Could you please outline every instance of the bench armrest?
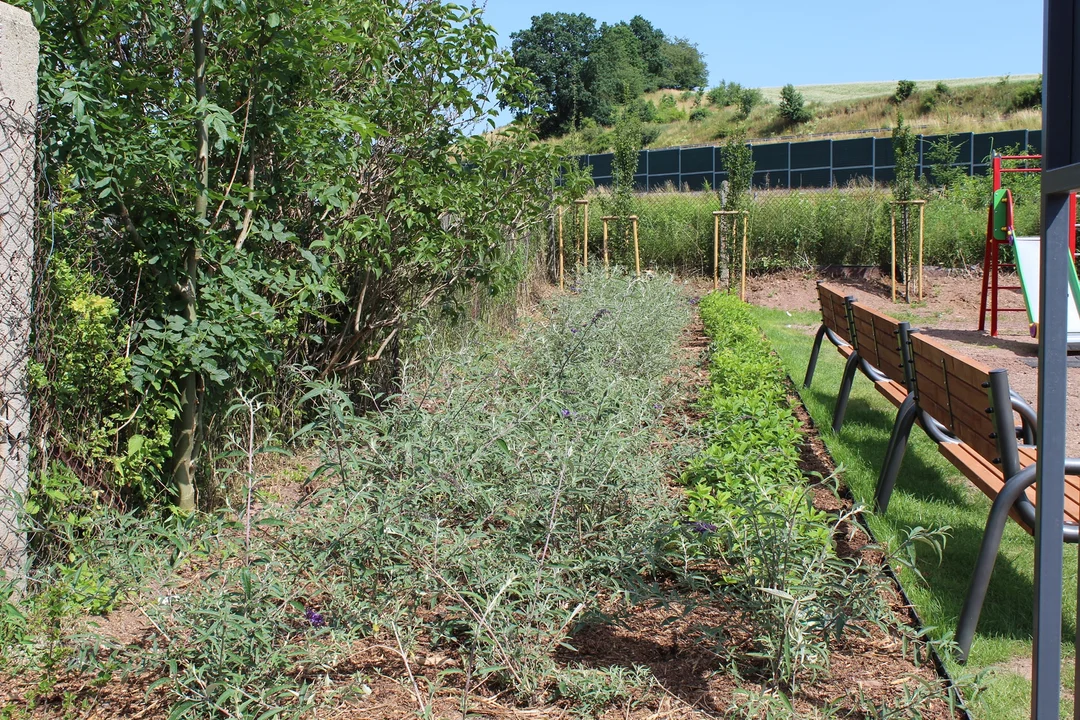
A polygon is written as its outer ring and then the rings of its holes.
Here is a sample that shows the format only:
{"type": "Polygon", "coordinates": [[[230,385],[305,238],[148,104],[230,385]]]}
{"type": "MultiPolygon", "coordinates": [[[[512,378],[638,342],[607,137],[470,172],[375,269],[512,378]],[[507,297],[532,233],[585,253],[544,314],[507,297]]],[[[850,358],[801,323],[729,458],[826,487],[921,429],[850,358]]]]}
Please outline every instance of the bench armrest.
{"type": "MultiPolygon", "coordinates": [[[[1036,508],[1027,497],[1024,491],[1036,481],[1036,465],[1032,464],[1026,467],[1006,482],[998,496],[994,501],[991,511],[991,516],[1000,512],[1008,513],[1009,509],[1015,509],[1028,528],[1035,529],[1036,508]]],[[[1063,542],[1080,543],[1080,526],[1072,523],[1063,523],[1063,542]]],[[[1080,459],[1065,458],[1065,473],[1080,475],[1080,459]]]]}
{"type": "Polygon", "coordinates": [[[826,336],[832,344],[838,347],[843,347],[848,346],[851,344],[836,335],[828,326],[823,325],[826,336]]]}
{"type": "Polygon", "coordinates": [[[1036,434],[1037,422],[1037,415],[1028,403],[1018,394],[1014,391],[1010,390],[1012,409],[1016,411],[1021,417],[1021,424],[1018,435],[1023,440],[1025,445],[1035,445],[1037,442],[1036,434]]]}

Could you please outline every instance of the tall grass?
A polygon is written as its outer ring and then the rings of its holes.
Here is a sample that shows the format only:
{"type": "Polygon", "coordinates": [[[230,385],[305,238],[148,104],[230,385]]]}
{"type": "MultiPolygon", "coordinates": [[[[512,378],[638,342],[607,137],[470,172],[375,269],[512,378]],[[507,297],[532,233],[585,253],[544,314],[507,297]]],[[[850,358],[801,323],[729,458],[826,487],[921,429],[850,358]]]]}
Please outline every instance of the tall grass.
{"type": "MultiPolygon", "coordinates": [[[[757,190],[750,204],[750,226],[748,248],[748,269],[753,272],[835,265],[887,266],[890,260],[892,195],[890,189],[855,183],[845,188],[794,190],[757,190]]],[[[674,189],[634,195],[631,211],[639,217],[639,242],[642,264],[644,268],[707,275],[712,274],[714,231],[712,212],[721,208],[716,192],[680,192],[674,189]]],[[[959,186],[946,192],[931,191],[925,208],[924,241],[924,264],[951,268],[969,267],[981,264],[984,249],[990,184],[989,177],[964,178],[959,186]]],[[[590,196],[589,245],[590,263],[602,263],[603,216],[613,212],[612,193],[602,187],[590,196]]],[[[1037,191],[1023,184],[1016,186],[1016,228],[1019,235],[1039,233],[1037,191]]],[[[564,240],[568,267],[582,261],[583,212],[578,205],[564,217],[564,240]]],[[[631,238],[608,237],[611,262],[627,267],[633,267],[631,238]]],[[[741,228],[736,239],[727,228],[724,237],[741,248],[741,228]]]]}

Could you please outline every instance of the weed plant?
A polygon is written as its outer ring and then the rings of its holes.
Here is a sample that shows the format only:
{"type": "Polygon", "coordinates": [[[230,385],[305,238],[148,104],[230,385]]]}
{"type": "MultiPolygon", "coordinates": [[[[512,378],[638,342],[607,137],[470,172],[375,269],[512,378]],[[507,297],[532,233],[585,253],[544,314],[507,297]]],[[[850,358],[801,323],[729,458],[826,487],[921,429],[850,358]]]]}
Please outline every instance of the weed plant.
{"type": "MultiPolygon", "coordinates": [[[[181,522],[127,518],[101,530],[71,563],[92,570],[94,594],[104,584],[110,608],[129,598],[153,624],[142,648],[74,632],[74,615],[94,609],[64,581],[66,565],[41,575],[25,605],[36,618],[7,616],[2,630],[8,672],[39,676],[49,685],[71,670],[98,678],[153,673],[172,701],[172,717],[263,718],[295,715],[341,696],[347,685],[329,679],[357,641],[388,647],[400,656],[420,716],[431,715],[433,698],[443,683],[462,688],[463,704],[481,685],[531,701],[594,696],[598,680],[585,670],[557,670],[552,656],[578,622],[619,589],[620,577],[635,573],[655,537],[669,532],[679,512],[663,478],[674,459],[653,449],[658,421],[674,391],[669,381],[674,343],[688,320],[689,306],[673,282],[597,273],[575,279],[572,296],[552,303],[544,320],[525,323],[514,340],[482,339],[449,352],[432,353],[430,367],[404,367],[402,383],[395,394],[353,398],[337,381],[310,379],[306,397],[315,418],[301,432],[322,458],[293,505],[269,503],[252,458],[275,450],[275,441],[260,431],[258,399],[240,398],[236,410],[249,427],[234,438],[244,502],[231,511],[181,522]],[[434,680],[424,680],[417,664],[433,653],[453,658],[434,680]]],[[[583,704],[627,694],[616,688],[583,704]]]]}

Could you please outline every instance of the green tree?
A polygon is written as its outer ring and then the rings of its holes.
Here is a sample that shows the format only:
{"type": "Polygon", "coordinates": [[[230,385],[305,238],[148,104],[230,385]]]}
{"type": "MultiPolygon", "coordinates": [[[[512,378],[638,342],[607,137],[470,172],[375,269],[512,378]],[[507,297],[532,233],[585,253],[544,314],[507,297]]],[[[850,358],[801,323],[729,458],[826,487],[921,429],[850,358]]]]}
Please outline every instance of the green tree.
{"type": "Polygon", "coordinates": [[[639,41],[641,57],[644,61],[646,76],[646,91],[652,91],[658,89],[664,75],[665,59],[662,51],[666,41],[664,33],[640,15],[636,15],[630,20],[629,27],[639,41]]]}
{"type": "MultiPolygon", "coordinates": [[[[605,109],[605,105],[624,105],[636,99],[644,92],[646,85],[646,65],[639,40],[627,24],[621,23],[614,25],[603,25],[589,61],[595,81],[594,90],[597,101],[597,110],[605,109]]],[[[596,117],[602,122],[607,118],[596,117]]]]}
{"type": "Polygon", "coordinates": [[[803,96],[793,85],[789,83],[782,88],[779,105],[779,115],[787,122],[793,124],[798,124],[806,122],[812,118],[810,111],[806,108],[803,96]]]}
{"type": "Polygon", "coordinates": [[[909,98],[916,91],[916,82],[909,80],[899,80],[892,99],[894,103],[898,104],[909,98]]]}
{"type": "Polygon", "coordinates": [[[896,124],[892,133],[895,164],[895,176],[893,188],[893,198],[901,203],[896,210],[899,218],[897,245],[897,268],[901,276],[898,280],[904,283],[904,297],[910,300],[912,255],[911,250],[913,230],[911,219],[912,207],[908,202],[915,199],[918,154],[916,150],[916,139],[909,126],[905,125],[902,114],[898,111],[896,124]]]}
{"type": "Polygon", "coordinates": [[[690,90],[706,86],[708,78],[707,66],[702,55],[695,44],[683,38],[675,38],[665,42],[661,50],[664,60],[664,72],[661,87],[690,90]]]}
{"type": "Polygon", "coordinates": [[[724,169],[727,173],[728,188],[726,194],[721,196],[724,210],[731,210],[748,209],[750,195],[755,167],[751,145],[747,144],[745,138],[741,136],[734,136],[729,138],[723,147],[721,155],[724,169]]]}
{"type": "Polygon", "coordinates": [[[761,90],[756,88],[742,88],[738,96],[738,102],[740,110],[740,117],[744,119],[748,118],[754,107],[760,104],[763,100],[763,96],[761,90]]]}
{"type": "Polygon", "coordinates": [[[620,241],[615,244],[615,256],[621,259],[620,249],[627,246],[622,241],[627,239],[631,224],[628,218],[633,212],[634,177],[638,167],[639,155],[642,145],[642,133],[640,121],[634,113],[623,111],[615,127],[612,167],[613,201],[612,214],[616,217],[612,225],[612,237],[620,241]]]}
{"type": "MultiPolygon", "coordinates": [[[[475,132],[497,114],[484,97],[503,97],[513,111],[528,112],[535,89],[498,43],[479,11],[430,0],[329,0],[313,5],[300,0],[272,0],[258,5],[203,3],[189,7],[159,0],[101,0],[90,9],[57,0],[30,4],[41,33],[41,152],[48,188],[75,187],[81,199],[72,211],[86,222],[57,236],[58,258],[90,257],[101,286],[80,290],[111,300],[124,336],[129,365],[123,417],[109,446],[139,448],[175,421],[172,463],[146,462],[149,488],[190,481],[201,451],[237,390],[273,389],[282,367],[294,362],[315,367],[318,374],[358,375],[397,353],[403,331],[430,307],[451,313],[465,301],[465,287],[497,292],[511,286],[522,271],[511,241],[548,208],[560,161],[525,125],[490,140],[475,132]]],[[[42,443],[68,449],[67,428],[52,428],[42,443]]],[[[42,384],[52,382],[56,366],[46,352],[39,360],[42,384]]],[[[95,458],[74,457],[69,466],[79,472],[95,458]]]]}
{"type": "Polygon", "coordinates": [[[940,185],[947,195],[955,187],[968,175],[966,167],[956,165],[961,147],[960,143],[955,143],[952,133],[948,133],[943,137],[931,143],[926,153],[926,160],[932,165],[931,175],[934,182],[940,185]]]}
{"type": "MultiPolygon", "coordinates": [[[[537,87],[536,108],[544,112],[539,126],[540,136],[551,136],[577,127],[583,118],[597,116],[598,101],[593,92],[593,66],[588,62],[594,46],[600,36],[594,19],[583,14],[573,14],[558,12],[533,16],[528,29],[512,33],[512,51],[515,64],[532,72],[537,87]]],[[[519,105],[518,117],[522,117],[533,111],[521,96],[511,100],[504,97],[504,106],[509,107],[513,102],[519,105]]]]}

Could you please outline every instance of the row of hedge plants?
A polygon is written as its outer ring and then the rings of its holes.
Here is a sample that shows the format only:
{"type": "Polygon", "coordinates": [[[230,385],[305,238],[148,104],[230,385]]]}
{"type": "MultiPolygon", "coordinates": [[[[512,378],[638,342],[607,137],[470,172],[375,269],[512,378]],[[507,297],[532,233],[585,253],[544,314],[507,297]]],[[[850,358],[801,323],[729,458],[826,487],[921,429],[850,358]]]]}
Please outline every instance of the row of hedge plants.
{"type": "MultiPolygon", "coordinates": [[[[837,554],[833,539],[841,528],[857,522],[860,506],[829,514],[815,507],[813,489],[801,469],[802,428],[789,400],[785,371],[744,304],[732,295],[713,293],[700,302],[701,318],[711,341],[710,382],[698,402],[706,414],[701,424],[708,445],[688,466],[681,477],[687,488],[689,534],[700,538],[695,552],[717,571],[713,590],[726,606],[735,610],[751,637],[751,650],[729,660],[743,687],[738,694],[755,717],[795,711],[798,696],[813,682],[829,675],[834,650],[848,635],[882,632],[914,641],[919,634],[899,620],[889,605],[886,565],[837,554]]],[[[886,700],[859,700],[859,711],[876,717],[917,716],[932,703],[956,703],[936,681],[914,678],[900,695],[886,700]]],[[[941,534],[916,530],[894,548],[883,548],[887,562],[907,564],[915,543],[941,544],[941,534]]],[[[817,478],[818,486],[837,492],[835,478],[817,478]]]]}

